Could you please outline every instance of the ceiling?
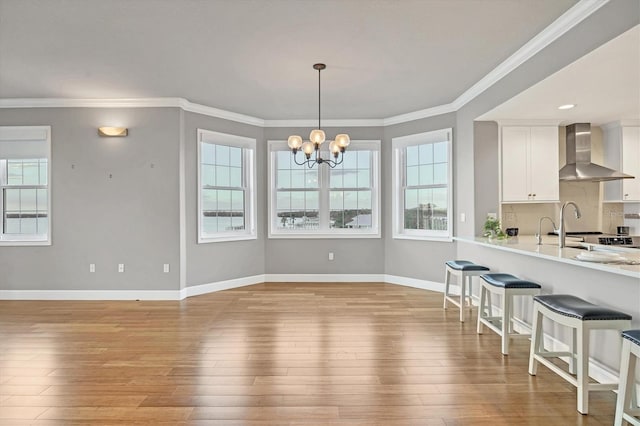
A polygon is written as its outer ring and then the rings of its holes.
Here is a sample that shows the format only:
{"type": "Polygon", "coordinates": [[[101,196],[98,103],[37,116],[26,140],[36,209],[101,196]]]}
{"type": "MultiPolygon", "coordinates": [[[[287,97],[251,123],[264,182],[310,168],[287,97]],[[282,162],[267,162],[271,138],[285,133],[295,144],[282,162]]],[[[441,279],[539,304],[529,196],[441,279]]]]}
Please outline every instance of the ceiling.
{"type": "Polygon", "coordinates": [[[322,96],[323,118],[336,119],[384,118],[450,103],[575,4],[576,0],[212,0],[0,0],[0,98],[129,98],[180,97],[199,104],[265,119],[307,119],[317,116],[317,73],[311,66],[318,61],[328,64],[322,74],[322,96]]]}
{"type": "Polygon", "coordinates": [[[562,126],[578,122],[588,122],[598,126],[615,121],[640,119],[640,26],[637,26],[596,49],[478,118],[480,120],[557,120],[562,126]],[[575,104],[574,108],[567,110],[559,110],[558,105],[575,104]]]}

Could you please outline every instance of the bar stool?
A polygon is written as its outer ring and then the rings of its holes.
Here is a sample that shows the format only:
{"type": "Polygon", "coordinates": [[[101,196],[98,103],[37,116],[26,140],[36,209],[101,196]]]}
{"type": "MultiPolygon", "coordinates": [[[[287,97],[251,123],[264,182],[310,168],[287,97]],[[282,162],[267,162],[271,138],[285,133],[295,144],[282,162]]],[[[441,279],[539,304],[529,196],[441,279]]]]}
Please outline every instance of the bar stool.
{"type": "Polygon", "coordinates": [[[541,290],[541,286],[534,282],[523,280],[509,274],[499,273],[482,275],[480,301],[478,313],[477,333],[482,335],[483,329],[483,324],[501,336],[501,348],[502,354],[508,355],[510,338],[528,338],[530,334],[525,334],[515,333],[513,327],[513,296],[526,296],[537,295],[541,290]],[[491,292],[502,296],[501,312],[501,316],[492,316],[491,292]]]}
{"type": "Polygon", "coordinates": [[[619,331],[630,327],[631,316],[624,313],[595,305],[572,295],[539,295],[534,297],[533,326],[529,362],[529,375],[536,375],[538,361],[544,365],[577,388],[577,410],[583,414],[588,414],[588,396],[590,391],[617,389],[618,384],[589,383],[589,331],[599,329],[610,329],[619,331]],[[548,318],[557,323],[572,328],[572,340],[569,352],[549,352],[544,349],[543,331],[542,326],[544,317],[548,318]],[[568,373],[546,358],[570,356],[569,369],[568,373]]]}
{"type": "Polygon", "coordinates": [[[465,319],[464,306],[472,307],[472,277],[481,275],[489,271],[489,268],[466,260],[454,260],[445,262],[446,267],[445,278],[445,285],[443,307],[446,311],[448,301],[460,308],[460,322],[464,322],[465,319]],[[457,277],[457,280],[460,286],[460,295],[450,294],[450,279],[452,275],[457,277]]]}
{"type": "Polygon", "coordinates": [[[622,350],[620,372],[620,383],[618,393],[614,426],[621,426],[624,420],[635,426],[640,426],[640,419],[633,416],[640,416],[640,410],[637,403],[637,398],[635,384],[635,377],[637,361],[640,356],[640,330],[622,331],[622,350]]]}

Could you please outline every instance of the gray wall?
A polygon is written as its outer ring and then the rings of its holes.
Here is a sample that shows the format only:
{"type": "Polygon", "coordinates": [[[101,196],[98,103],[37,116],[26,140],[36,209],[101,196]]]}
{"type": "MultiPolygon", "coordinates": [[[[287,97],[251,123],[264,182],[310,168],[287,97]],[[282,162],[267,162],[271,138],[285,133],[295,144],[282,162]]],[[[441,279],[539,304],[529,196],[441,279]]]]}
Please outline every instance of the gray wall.
{"type": "Polygon", "coordinates": [[[59,108],[55,109],[0,109],[0,125],[50,125],[52,145],[52,245],[40,247],[0,247],[1,290],[176,290],[179,271],[178,186],[179,110],[174,108],[142,109],[59,108]],[[125,138],[104,138],[97,135],[98,126],[121,124],[129,128],[129,136],[125,138]],[[163,273],[163,263],[171,264],[171,273],[163,273]],[[125,273],[117,273],[118,263],[125,263],[125,273]],[[96,273],[89,273],[89,263],[96,263],[96,273]]]}
{"type": "Polygon", "coordinates": [[[266,152],[262,128],[188,112],[184,112],[184,138],[186,199],[186,287],[191,286],[256,275],[265,274],[265,246],[267,201],[266,152]],[[256,138],[257,216],[257,240],[251,240],[197,244],[197,128],[252,138],[256,138]]]}
{"type": "MultiPolygon", "coordinates": [[[[266,246],[266,273],[273,274],[299,273],[308,274],[384,274],[384,264],[385,255],[383,239],[362,238],[364,239],[267,239],[266,246]],[[328,252],[334,252],[335,260],[328,261],[328,252]]],[[[349,133],[351,140],[383,140],[383,129],[379,127],[356,127],[352,128],[323,128],[329,136],[339,133],[349,133]]],[[[265,140],[287,140],[288,136],[292,134],[307,135],[310,128],[265,128],[265,140]]],[[[383,192],[381,196],[381,201],[383,220],[381,224],[384,236],[385,232],[384,206],[388,203],[387,193],[383,189],[387,187],[385,170],[391,163],[384,158],[384,140],[382,146],[381,176],[383,192]]],[[[268,217],[262,223],[266,229],[268,217]]],[[[265,173],[265,181],[269,181],[265,173]]]]}
{"type": "Polygon", "coordinates": [[[489,212],[498,214],[499,200],[499,162],[498,153],[499,149],[498,126],[496,122],[474,122],[474,176],[475,214],[476,234],[480,234],[482,226],[489,212]]]}
{"type": "MultiPolygon", "coordinates": [[[[382,150],[385,161],[383,169],[383,192],[385,201],[383,207],[385,250],[385,274],[439,282],[443,281],[443,263],[455,257],[455,243],[451,242],[422,241],[393,238],[392,217],[393,202],[392,197],[392,138],[446,128],[453,128],[453,159],[457,158],[458,152],[455,124],[455,112],[442,115],[386,127],[384,133],[384,140],[382,150]]],[[[454,199],[453,217],[455,218],[456,206],[454,199]]],[[[456,166],[454,159],[454,176],[456,166]]],[[[458,186],[454,179],[454,187],[458,186]]]]}

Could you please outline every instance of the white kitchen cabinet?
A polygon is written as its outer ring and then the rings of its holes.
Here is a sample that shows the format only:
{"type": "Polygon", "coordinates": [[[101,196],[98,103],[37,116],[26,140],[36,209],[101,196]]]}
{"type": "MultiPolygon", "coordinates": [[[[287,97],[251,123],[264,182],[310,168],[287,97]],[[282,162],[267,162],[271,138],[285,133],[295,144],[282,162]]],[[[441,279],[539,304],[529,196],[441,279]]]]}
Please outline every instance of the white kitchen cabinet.
{"type": "Polygon", "coordinates": [[[640,127],[636,126],[624,126],[618,123],[603,126],[604,134],[604,155],[605,165],[635,177],[634,179],[624,179],[616,181],[605,182],[605,193],[604,197],[605,201],[640,202],[640,127]]]}
{"type": "Polygon", "coordinates": [[[558,128],[554,126],[503,126],[501,133],[501,202],[559,202],[559,181],[558,128]]]}

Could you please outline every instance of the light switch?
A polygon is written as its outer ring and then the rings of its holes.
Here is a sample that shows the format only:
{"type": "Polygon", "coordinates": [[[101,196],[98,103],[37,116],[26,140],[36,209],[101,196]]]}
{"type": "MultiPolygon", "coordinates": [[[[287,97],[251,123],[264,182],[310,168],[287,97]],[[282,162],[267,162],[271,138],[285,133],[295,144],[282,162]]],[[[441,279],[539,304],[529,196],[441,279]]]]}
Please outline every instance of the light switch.
{"type": "Polygon", "coordinates": [[[163,265],[163,272],[165,273],[169,273],[170,269],[169,264],[167,263],[163,265]]]}
{"type": "Polygon", "coordinates": [[[89,266],[89,272],[94,273],[95,273],[95,264],[91,263],[89,266]]]}
{"type": "Polygon", "coordinates": [[[124,273],[124,264],[118,264],[118,272],[122,273],[123,271],[124,273]]]}

